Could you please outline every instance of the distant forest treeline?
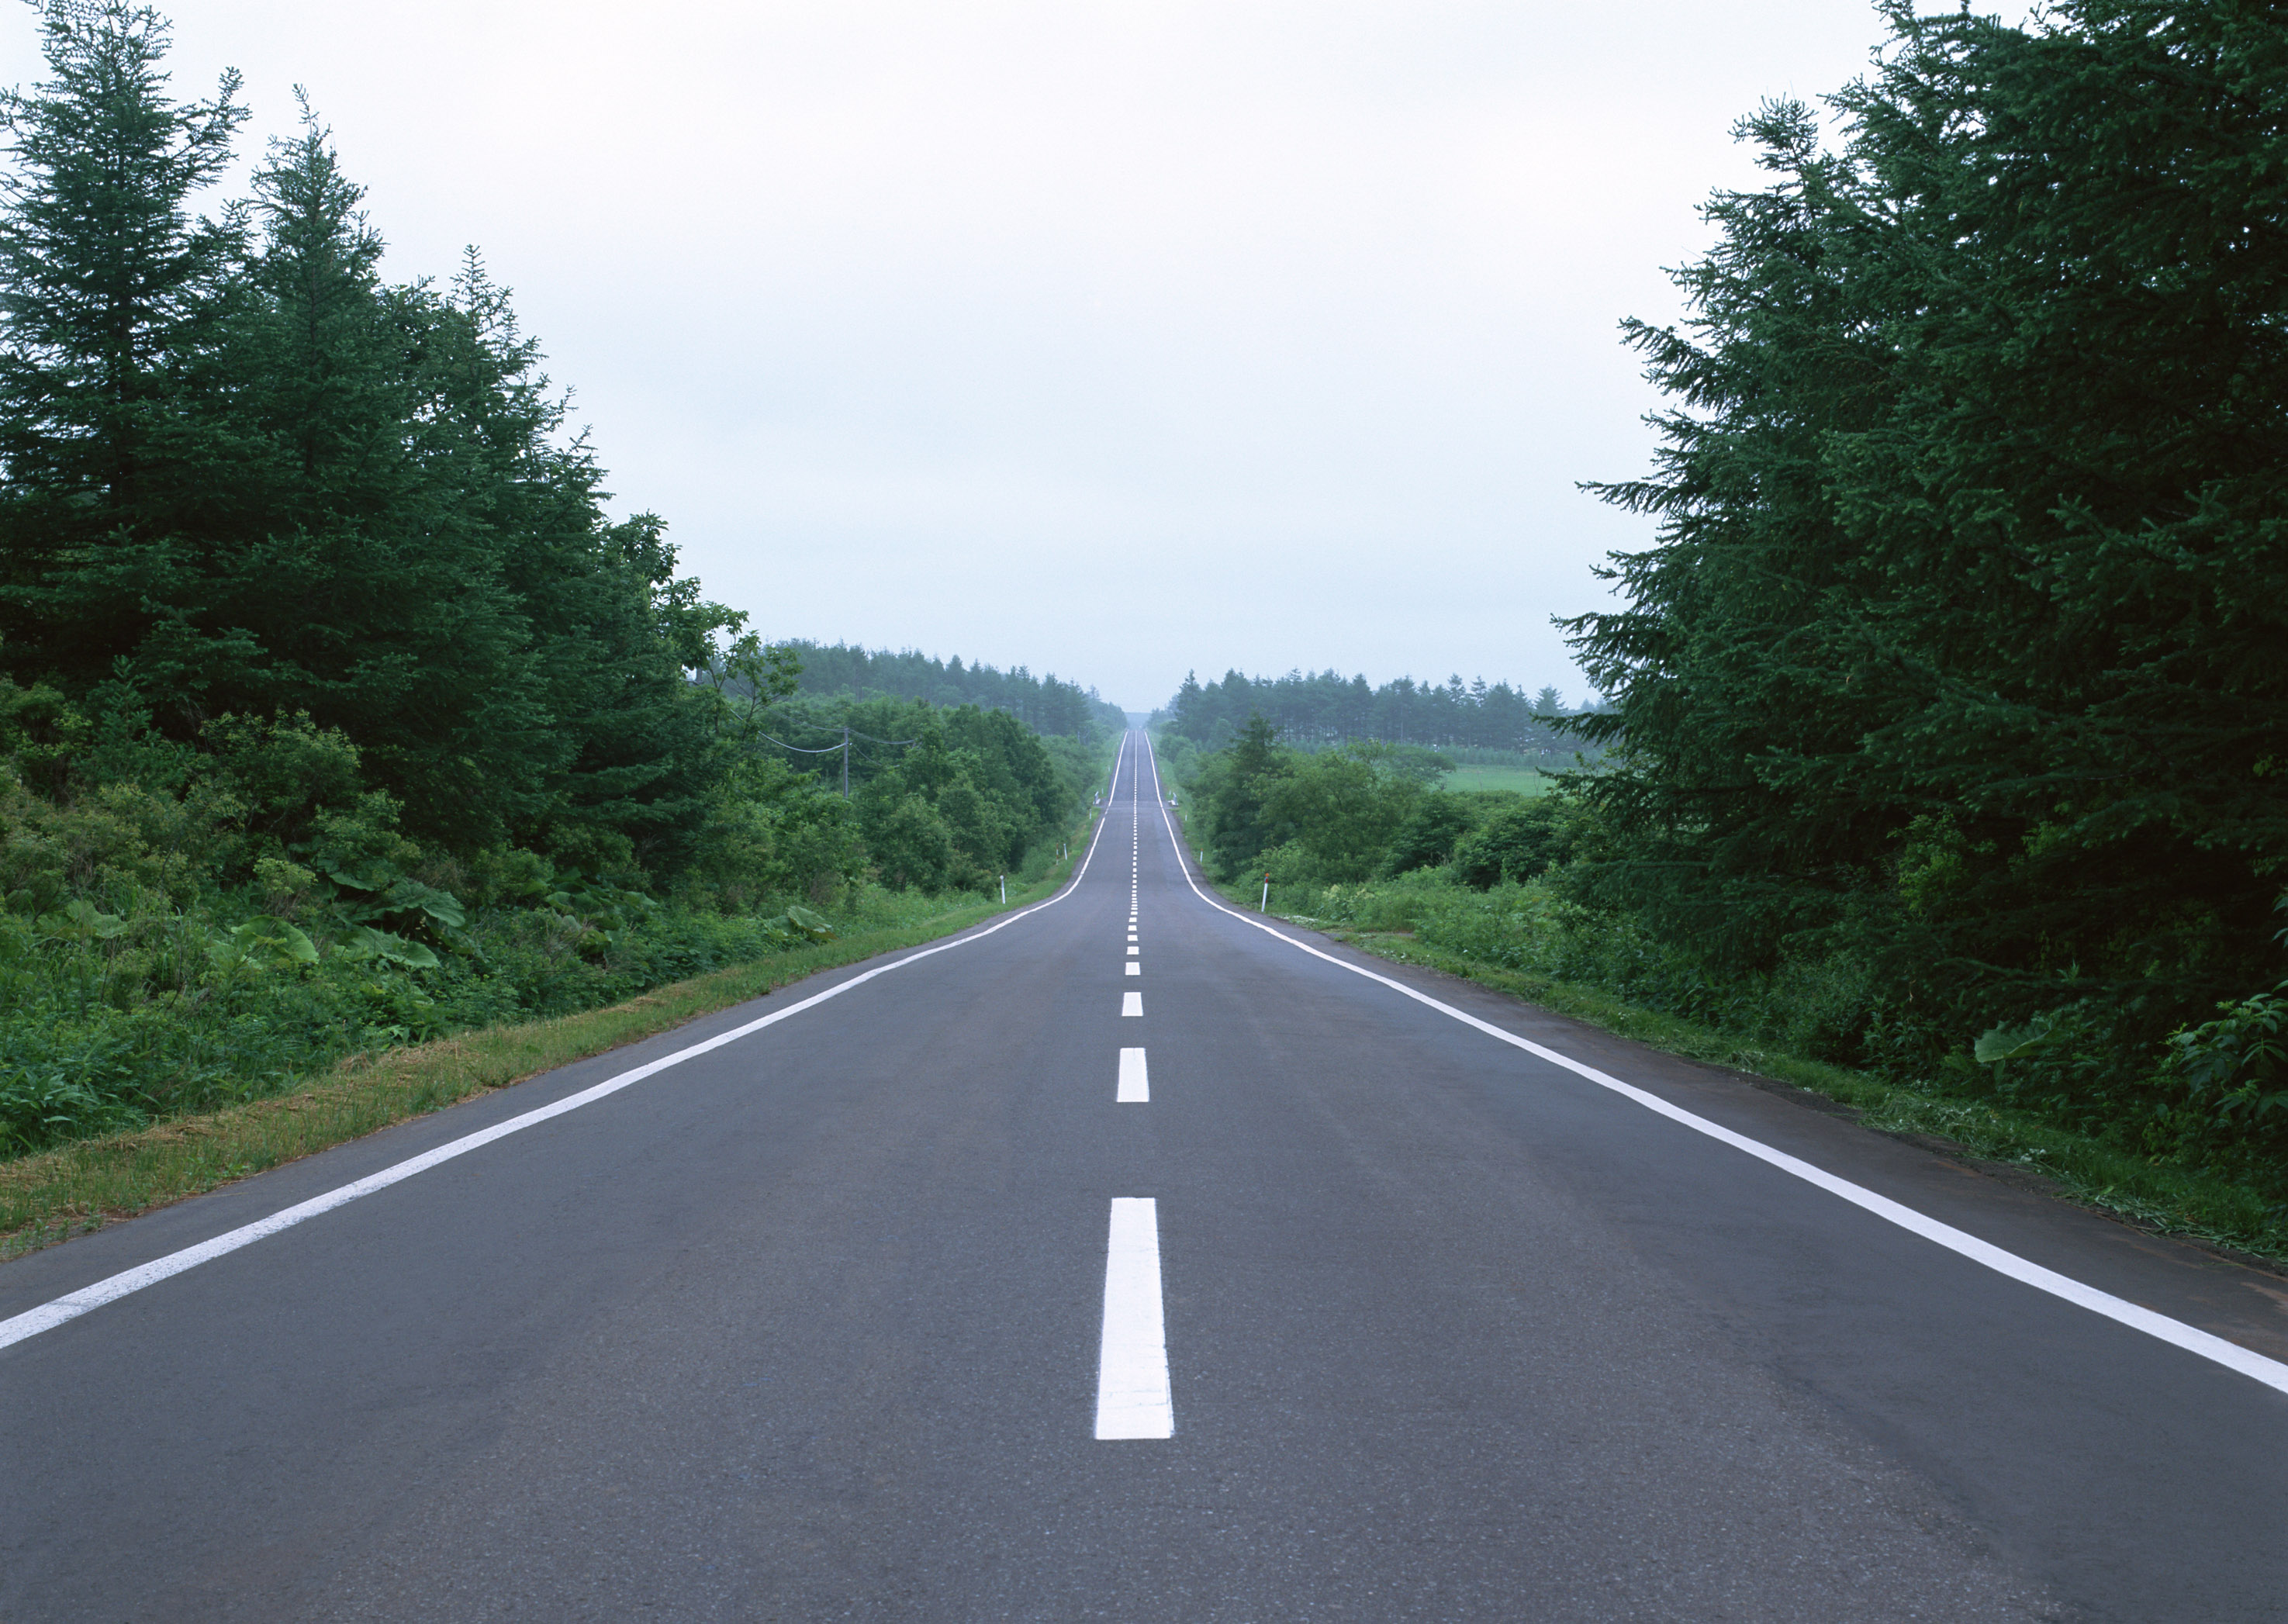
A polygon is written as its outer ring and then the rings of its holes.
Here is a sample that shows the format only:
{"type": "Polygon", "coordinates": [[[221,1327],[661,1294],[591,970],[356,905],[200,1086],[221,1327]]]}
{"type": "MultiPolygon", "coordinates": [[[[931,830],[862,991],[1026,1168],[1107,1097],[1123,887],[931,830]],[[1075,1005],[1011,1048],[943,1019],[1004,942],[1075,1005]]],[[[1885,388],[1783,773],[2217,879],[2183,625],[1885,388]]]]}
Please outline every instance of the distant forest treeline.
{"type": "Polygon", "coordinates": [[[1564,711],[1559,690],[1545,686],[1532,697],[1504,682],[1489,686],[1482,677],[1467,685],[1456,674],[1441,685],[1404,677],[1371,687],[1362,674],[1346,677],[1332,669],[1315,675],[1294,670],[1281,677],[1250,677],[1235,669],[1204,685],[1189,673],[1175,697],[1153,719],[1172,733],[1209,749],[1220,749],[1239,735],[1251,715],[1262,715],[1288,742],[1305,747],[1365,740],[1569,757],[1584,747],[1553,725],[1564,711]]]}
{"type": "Polygon", "coordinates": [[[1102,700],[1096,691],[1049,675],[1035,677],[1024,665],[1005,672],[989,664],[965,664],[958,656],[943,661],[912,651],[871,651],[845,643],[828,645],[798,639],[783,645],[801,660],[798,691],[806,695],[914,700],[941,707],[966,704],[1009,713],[1037,733],[1085,739],[1092,726],[1116,733],[1126,725],[1120,708],[1102,700]]]}

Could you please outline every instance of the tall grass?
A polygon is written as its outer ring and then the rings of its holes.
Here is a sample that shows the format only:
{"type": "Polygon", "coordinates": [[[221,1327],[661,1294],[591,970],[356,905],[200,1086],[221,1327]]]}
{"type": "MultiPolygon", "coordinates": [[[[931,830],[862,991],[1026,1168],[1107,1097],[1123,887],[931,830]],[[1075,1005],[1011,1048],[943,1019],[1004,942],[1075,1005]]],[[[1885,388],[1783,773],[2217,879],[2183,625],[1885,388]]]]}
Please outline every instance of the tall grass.
{"type": "MultiPolygon", "coordinates": [[[[789,946],[600,1007],[489,1026],[425,1041],[373,1046],[346,1052],[329,1066],[276,1074],[270,1086],[223,1092],[209,1109],[161,1114],[123,1131],[71,1138],[0,1162],[0,1257],[11,1256],[257,1172],[468,1097],[663,1031],[821,970],[949,935],[1005,910],[1001,904],[965,895],[935,899],[870,890],[836,916],[843,928],[830,939],[789,946]]],[[[1069,841],[1073,857],[1049,857],[1035,880],[1013,879],[1007,909],[1023,907],[1054,894],[1085,847],[1085,828],[1069,841]]]]}
{"type": "MultiPolygon", "coordinates": [[[[607,931],[552,909],[481,909],[469,917],[462,950],[422,969],[330,953],[317,963],[214,954],[217,931],[205,916],[139,899],[94,932],[0,912],[0,1156],[25,1154],[64,1141],[135,1130],[153,1123],[286,1093],[340,1060],[486,1027],[541,1020],[615,1004],[654,989],[784,953],[810,940],[782,915],[735,915],[661,904],[607,931]]],[[[975,899],[938,899],[864,885],[823,915],[838,936],[871,937],[943,917],[975,899]]],[[[1057,868],[1054,844],[1031,853],[1012,890],[1057,868]]]]}

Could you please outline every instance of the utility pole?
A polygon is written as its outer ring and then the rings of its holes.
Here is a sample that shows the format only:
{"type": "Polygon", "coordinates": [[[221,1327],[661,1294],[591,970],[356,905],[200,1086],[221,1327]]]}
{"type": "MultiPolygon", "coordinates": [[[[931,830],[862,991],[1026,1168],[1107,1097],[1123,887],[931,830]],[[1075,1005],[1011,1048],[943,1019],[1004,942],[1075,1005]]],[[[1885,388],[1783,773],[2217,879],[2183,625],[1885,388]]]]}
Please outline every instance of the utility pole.
{"type": "Polygon", "coordinates": [[[842,797],[846,801],[849,796],[849,768],[851,728],[846,724],[842,730],[845,735],[842,747],[842,797]]]}

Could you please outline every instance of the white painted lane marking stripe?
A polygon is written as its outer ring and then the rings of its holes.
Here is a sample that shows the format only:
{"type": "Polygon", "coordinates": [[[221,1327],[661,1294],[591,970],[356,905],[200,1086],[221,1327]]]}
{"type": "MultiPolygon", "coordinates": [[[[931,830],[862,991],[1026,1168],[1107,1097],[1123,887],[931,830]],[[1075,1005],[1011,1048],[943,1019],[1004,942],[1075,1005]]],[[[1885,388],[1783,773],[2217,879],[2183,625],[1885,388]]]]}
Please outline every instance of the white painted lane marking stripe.
{"type": "Polygon", "coordinates": [[[1172,1404],[1166,1353],[1156,1200],[1152,1198],[1116,1198],[1111,1201],[1095,1435],[1100,1440],[1168,1438],[1173,1432],[1172,1404]]]}
{"type": "Polygon", "coordinates": [[[1146,1049],[1140,1047],[1121,1048],[1119,1054],[1116,1103],[1149,1103],[1146,1049]]]}
{"type": "MultiPolygon", "coordinates": [[[[1942,1222],[1689,1112],[1554,1050],[1503,1030],[1390,978],[1321,951],[1206,895],[1193,878],[1163,800],[1163,821],[1188,886],[1207,905],[1306,954],[1380,985],[1513,1047],[1522,1050],[1693,1130],[1717,1140],[1994,1271],[2288,1393],[2288,1365],[2046,1268],[1942,1222]]],[[[1145,753],[1157,789],[1156,761],[1147,744],[1145,753]]]]}
{"type": "Polygon", "coordinates": [[[1124,973],[1129,976],[1140,976],[1140,963],[1136,961],[1129,961],[1124,963],[1124,973]]]}
{"type": "Polygon", "coordinates": [[[1137,956],[1140,953],[1140,948],[1132,944],[1126,950],[1128,956],[1137,956]]]}
{"type": "Polygon", "coordinates": [[[901,968],[990,936],[1069,897],[1084,878],[1106,823],[1101,819],[1076,871],[1059,894],[981,929],[874,968],[778,1010],[552,1103],[451,1142],[252,1223],[106,1279],[0,1322],[0,1350],[44,1332],[99,1307],[402,1181],[482,1146],[610,1096],[635,1083],[787,1019],[901,968]]]}
{"type": "Polygon", "coordinates": [[[1132,991],[1124,994],[1121,1013],[1123,1017],[1142,1017],[1141,992],[1132,991]]]}

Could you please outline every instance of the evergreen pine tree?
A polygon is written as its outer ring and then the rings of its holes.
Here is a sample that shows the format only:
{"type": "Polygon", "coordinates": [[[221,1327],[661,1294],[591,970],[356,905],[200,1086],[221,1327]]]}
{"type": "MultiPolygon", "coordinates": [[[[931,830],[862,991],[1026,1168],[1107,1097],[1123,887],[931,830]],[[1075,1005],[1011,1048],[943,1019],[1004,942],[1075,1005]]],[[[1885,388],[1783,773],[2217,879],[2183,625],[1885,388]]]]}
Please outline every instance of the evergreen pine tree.
{"type": "Polygon", "coordinates": [[[241,247],[239,220],[192,218],[193,197],[221,176],[242,119],[235,74],[225,74],[212,100],[181,104],[168,96],[167,25],[150,7],[107,1],[44,6],[41,27],[49,81],[0,99],[16,168],[0,181],[0,463],[7,479],[0,526],[6,562],[0,589],[0,656],[12,669],[87,684],[131,658],[176,702],[168,711],[189,725],[218,668],[243,654],[242,640],[226,636],[218,648],[192,628],[184,613],[203,565],[198,540],[178,530],[181,492],[226,473],[210,420],[182,409],[186,360],[211,341],[220,294],[241,247]]]}
{"type": "Polygon", "coordinates": [[[499,535],[463,511],[463,461],[440,453],[421,384],[430,352],[462,335],[462,317],[423,289],[385,288],[377,272],[384,244],[361,210],[361,191],[344,176],[329,136],[305,105],[302,133],[274,146],[254,184],[262,242],[215,368],[245,453],[225,544],[213,550],[212,614],[218,623],[248,629],[261,649],[238,686],[254,709],[305,710],[359,741],[369,772],[406,804],[409,828],[461,848],[497,840],[542,804],[544,779],[568,753],[540,692],[527,612],[504,578],[499,535]]]}
{"type": "Polygon", "coordinates": [[[1776,107],[1752,123],[1776,183],[1713,204],[1720,245],[1683,275],[1693,314],[1682,330],[1632,329],[1678,407],[1658,419],[1667,442],[1654,476],[1606,494],[1661,520],[1658,545],[1615,560],[1629,607],[1572,622],[1585,666],[1619,707],[1578,727],[1623,748],[1616,770],[1583,782],[1623,840],[1594,886],[1724,967],[1755,969],[1849,948],[1872,974],[1888,1030],[1960,1044],[1987,1023],[2073,1004],[2125,1058],[2220,997],[2278,978],[2270,906],[2288,855],[2288,812],[2274,769],[2288,754],[2288,549],[2281,545],[2288,502],[2288,139],[2276,113],[2288,39],[2265,8],[2072,0],[2027,29],[1887,4],[1896,40],[1873,77],[1839,98],[1847,142],[1823,153],[1807,111],[1776,107]]]}

